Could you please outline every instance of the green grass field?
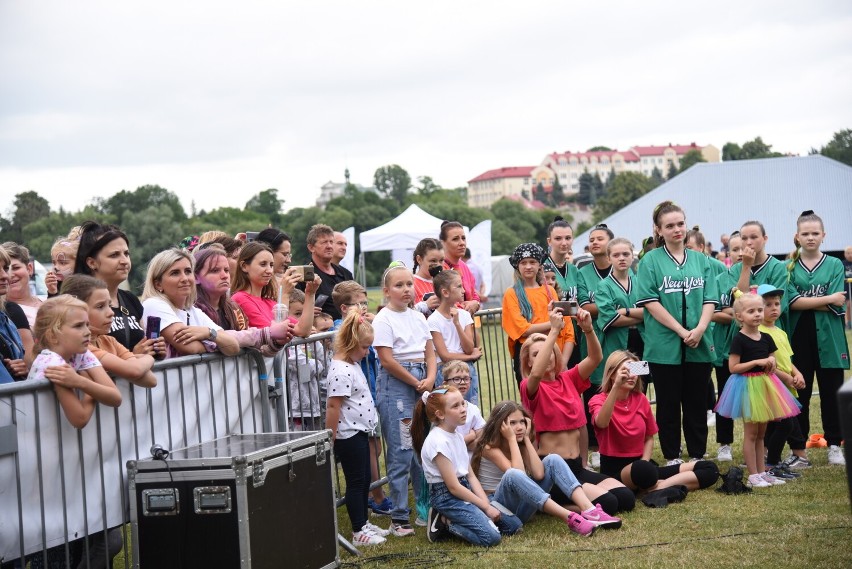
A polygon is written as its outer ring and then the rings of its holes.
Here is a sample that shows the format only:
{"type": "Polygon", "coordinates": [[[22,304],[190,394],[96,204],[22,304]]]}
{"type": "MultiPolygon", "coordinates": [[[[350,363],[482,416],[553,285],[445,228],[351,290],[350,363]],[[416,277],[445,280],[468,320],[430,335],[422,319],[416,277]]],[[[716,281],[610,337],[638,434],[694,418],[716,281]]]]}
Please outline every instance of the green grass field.
{"type": "MultiPolygon", "coordinates": [[[[355,557],[341,550],[343,567],[355,568],[403,567],[407,568],[456,567],[492,569],[496,566],[515,568],[557,567],[567,565],[575,567],[639,568],[646,567],[852,567],[852,520],[848,489],[844,469],[827,465],[826,449],[812,449],[809,456],[815,465],[803,477],[784,486],[757,490],[748,495],[728,496],[709,489],[690,494],[686,501],[661,510],[650,509],[639,503],[634,511],[623,515],[624,525],[620,530],[598,532],[589,539],[570,533],[563,522],[543,515],[536,516],[519,534],[490,549],[476,547],[454,540],[432,544],[427,541],[424,528],[418,528],[415,537],[401,538],[389,537],[387,544],[362,549],[363,557],[355,557]]],[[[499,324],[490,322],[481,329],[484,349],[492,361],[486,366],[480,365],[482,409],[484,413],[499,400],[517,397],[505,347],[499,324]]],[[[822,432],[818,398],[811,403],[812,432],[822,432]]],[[[735,431],[734,464],[741,463],[742,423],[738,422],[735,431]]],[[[351,529],[345,508],[339,508],[338,517],[341,535],[351,536],[351,529]]],[[[715,429],[711,426],[708,451],[711,457],[716,455],[715,429]]],[[[389,518],[373,517],[372,522],[385,527],[389,518]]],[[[658,448],[654,459],[662,461],[658,448]]]]}

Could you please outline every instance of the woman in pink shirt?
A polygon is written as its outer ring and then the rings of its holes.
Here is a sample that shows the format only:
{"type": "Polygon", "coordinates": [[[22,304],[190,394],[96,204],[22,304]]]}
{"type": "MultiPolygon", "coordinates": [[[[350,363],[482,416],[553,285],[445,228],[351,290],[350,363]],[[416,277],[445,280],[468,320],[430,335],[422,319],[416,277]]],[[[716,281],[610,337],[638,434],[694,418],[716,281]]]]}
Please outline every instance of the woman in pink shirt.
{"type": "Polygon", "coordinates": [[[714,485],[719,477],[718,468],[714,462],[701,460],[661,467],[650,461],[654,446],[653,437],[659,431],[648,400],[642,391],[642,381],[630,364],[639,360],[630,351],[618,350],[610,355],[606,362],[601,392],[591,398],[589,408],[601,454],[601,473],[618,479],[629,488],[639,492],[649,492],[676,486],[683,486],[690,491],[714,485]]]}
{"type": "Polygon", "coordinates": [[[441,226],[439,238],[443,244],[444,258],[444,268],[453,269],[461,274],[465,293],[464,302],[464,308],[472,315],[480,309],[480,297],[476,289],[475,280],[469,268],[463,260],[466,249],[466,237],[463,226],[458,221],[444,221],[441,226]]]}

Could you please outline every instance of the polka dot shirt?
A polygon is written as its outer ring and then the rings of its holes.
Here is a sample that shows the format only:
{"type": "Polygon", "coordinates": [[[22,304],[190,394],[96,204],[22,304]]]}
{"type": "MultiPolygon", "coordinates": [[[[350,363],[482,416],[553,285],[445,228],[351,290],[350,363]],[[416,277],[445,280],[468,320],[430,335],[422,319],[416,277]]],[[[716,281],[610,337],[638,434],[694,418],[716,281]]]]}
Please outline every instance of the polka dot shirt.
{"type": "Polygon", "coordinates": [[[376,427],[378,420],[374,402],[366,379],[359,365],[333,359],[330,365],[327,378],[327,389],[328,397],[344,397],[341,408],[337,430],[337,438],[342,439],[350,438],[360,432],[372,433],[376,427]]]}

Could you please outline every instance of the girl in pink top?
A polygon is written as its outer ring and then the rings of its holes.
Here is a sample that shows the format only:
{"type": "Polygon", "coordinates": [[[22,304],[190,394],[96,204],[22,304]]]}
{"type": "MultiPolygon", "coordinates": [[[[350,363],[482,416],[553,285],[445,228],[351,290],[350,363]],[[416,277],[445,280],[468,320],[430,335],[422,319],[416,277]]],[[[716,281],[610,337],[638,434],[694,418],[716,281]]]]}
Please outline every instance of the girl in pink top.
{"type": "Polygon", "coordinates": [[[459,222],[453,221],[444,221],[441,226],[439,238],[443,244],[445,269],[453,269],[461,274],[465,293],[464,308],[472,315],[480,309],[480,298],[476,290],[475,279],[469,268],[463,260],[466,249],[466,237],[463,226],[459,222]]]}
{"type": "Polygon", "coordinates": [[[648,400],[642,391],[642,381],[631,369],[629,364],[638,360],[630,351],[618,350],[610,355],[605,365],[602,391],[591,398],[589,408],[601,454],[601,473],[617,479],[634,491],[649,492],[676,486],[682,486],[689,491],[711,486],[716,483],[719,473],[715,463],[702,460],[669,466],[659,467],[650,461],[654,446],[653,437],[659,431],[648,400]]]}

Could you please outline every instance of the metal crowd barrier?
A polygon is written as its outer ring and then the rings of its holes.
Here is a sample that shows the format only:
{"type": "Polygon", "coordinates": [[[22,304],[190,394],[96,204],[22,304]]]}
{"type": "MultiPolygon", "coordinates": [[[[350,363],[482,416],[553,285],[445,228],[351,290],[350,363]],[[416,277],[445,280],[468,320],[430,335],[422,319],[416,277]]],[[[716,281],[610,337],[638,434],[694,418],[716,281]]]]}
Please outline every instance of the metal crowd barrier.
{"type": "MultiPolygon", "coordinates": [[[[156,443],[168,449],[185,447],[235,433],[258,433],[272,430],[272,418],[265,362],[258,351],[246,350],[234,358],[213,354],[182,357],[156,363],[153,369],[159,384],[153,389],[140,388],[120,379],[116,382],[124,400],[117,409],[98,405],[88,426],[78,431],[67,422],[48,380],[28,381],[0,386],[0,559],[3,569],[23,567],[70,567],[75,558],[82,557],[84,566],[110,567],[107,551],[100,548],[109,528],[121,529],[130,520],[125,465],[128,460],[149,458],[151,446],[156,443]]],[[[129,554],[124,565],[130,567],[129,554]]]]}

